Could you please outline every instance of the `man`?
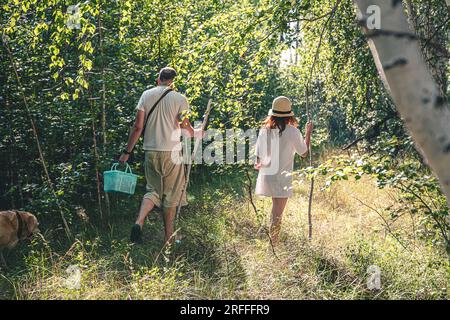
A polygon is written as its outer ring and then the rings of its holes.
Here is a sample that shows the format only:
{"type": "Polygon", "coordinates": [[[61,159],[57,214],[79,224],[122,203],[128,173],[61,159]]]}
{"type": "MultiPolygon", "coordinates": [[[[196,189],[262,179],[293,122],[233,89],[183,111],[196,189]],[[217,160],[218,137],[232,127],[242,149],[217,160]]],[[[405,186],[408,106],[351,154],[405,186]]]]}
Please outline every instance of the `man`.
{"type": "MultiPolygon", "coordinates": [[[[145,127],[144,138],[145,161],[144,165],[147,191],[142,201],[138,217],[131,231],[130,241],[134,243],[142,243],[142,229],[146,218],[155,206],[163,209],[163,213],[165,229],[165,243],[173,243],[174,222],[177,208],[180,201],[185,181],[184,167],[182,163],[173,159],[180,159],[182,146],[180,140],[182,132],[190,137],[194,136],[194,130],[186,116],[187,111],[189,111],[189,104],[185,96],[173,90],[173,81],[177,74],[173,68],[165,67],[160,72],[157,82],[158,86],[143,93],[136,108],[137,112],[134,127],[129,137],[128,143],[119,160],[122,164],[127,160],[145,127]],[[145,125],[145,121],[152,107],[153,109],[145,125]]],[[[184,196],[180,205],[186,205],[186,200],[184,196]]]]}

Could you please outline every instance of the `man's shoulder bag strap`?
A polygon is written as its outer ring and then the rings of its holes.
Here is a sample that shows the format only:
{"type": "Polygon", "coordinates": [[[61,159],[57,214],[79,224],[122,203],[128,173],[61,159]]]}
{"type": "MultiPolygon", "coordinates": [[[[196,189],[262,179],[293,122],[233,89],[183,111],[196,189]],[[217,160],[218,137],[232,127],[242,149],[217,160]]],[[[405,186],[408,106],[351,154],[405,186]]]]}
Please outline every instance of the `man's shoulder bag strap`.
{"type": "Polygon", "coordinates": [[[161,100],[170,92],[174,90],[170,88],[166,90],[165,90],[163,94],[161,96],[155,103],[150,110],[146,118],[144,125],[143,130],[141,135],[143,136],[145,135],[145,131],[148,123],[149,118],[152,113],[161,100]]]}

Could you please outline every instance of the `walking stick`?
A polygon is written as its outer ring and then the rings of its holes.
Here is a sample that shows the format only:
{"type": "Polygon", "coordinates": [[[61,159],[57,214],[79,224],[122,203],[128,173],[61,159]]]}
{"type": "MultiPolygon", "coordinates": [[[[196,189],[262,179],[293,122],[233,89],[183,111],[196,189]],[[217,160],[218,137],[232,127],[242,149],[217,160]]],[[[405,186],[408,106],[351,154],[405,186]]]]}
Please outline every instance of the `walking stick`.
{"type": "MultiPolygon", "coordinates": [[[[182,200],[186,193],[187,188],[189,181],[190,174],[192,165],[192,160],[197,152],[197,151],[200,146],[202,139],[198,138],[195,141],[194,148],[189,159],[186,167],[185,182],[180,199],[178,205],[176,215],[176,220],[178,220],[179,215],[181,208],[181,204],[182,200]]],[[[209,99],[208,102],[207,107],[202,124],[201,128],[201,132],[203,132],[206,128],[211,109],[211,99],[209,99]]]]}
{"type": "MultiPolygon", "coordinates": [[[[319,51],[322,44],[325,31],[331,20],[334,16],[342,0],[337,0],[335,5],[329,15],[327,20],[324,25],[321,32],[318,45],[315,52],[313,63],[310,69],[310,73],[305,87],[306,104],[306,108],[308,121],[312,119],[310,110],[309,101],[311,86],[311,82],[314,71],[315,66],[317,62],[319,55],[319,51]]],[[[308,236],[309,240],[312,240],[312,233],[313,229],[312,220],[312,206],[314,187],[314,176],[311,176],[311,180],[309,193],[308,210],[308,236]]],[[[310,140],[309,153],[309,165],[311,169],[313,166],[311,144],[310,140]]]]}
{"type": "MultiPolygon", "coordinates": [[[[312,204],[314,188],[314,176],[311,177],[309,193],[308,208],[308,240],[312,240],[312,204]]],[[[306,106],[307,116],[308,122],[311,121],[311,117],[309,103],[309,88],[306,88],[306,106]]],[[[312,169],[313,164],[312,159],[311,140],[308,147],[309,151],[309,165],[312,169]]]]}

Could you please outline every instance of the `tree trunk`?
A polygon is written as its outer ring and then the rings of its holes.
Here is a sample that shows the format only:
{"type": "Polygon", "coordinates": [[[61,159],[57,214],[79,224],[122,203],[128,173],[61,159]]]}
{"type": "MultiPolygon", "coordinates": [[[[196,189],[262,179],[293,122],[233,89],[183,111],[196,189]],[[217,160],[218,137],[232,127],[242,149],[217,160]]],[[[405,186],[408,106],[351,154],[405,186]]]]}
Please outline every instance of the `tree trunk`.
{"type": "Polygon", "coordinates": [[[449,55],[446,48],[448,41],[448,32],[446,26],[448,26],[448,14],[442,14],[438,15],[430,13],[432,10],[444,12],[447,6],[444,0],[431,1],[420,3],[415,3],[411,0],[406,0],[405,5],[407,12],[407,17],[410,24],[415,33],[419,36],[419,41],[423,56],[430,70],[433,77],[437,84],[440,91],[440,95],[447,96],[448,81],[447,78],[447,68],[449,55]]]}
{"type": "MultiPolygon", "coordinates": [[[[99,13],[98,18],[99,50],[101,58],[101,69],[102,91],[102,122],[101,120],[102,126],[102,132],[103,144],[102,153],[103,159],[106,155],[107,147],[107,139],[106,116],[106,88],[105,81],[106,83],[105,70],[105,57],[103,49],[103,30],[102,11],[102,7],[103,3],[100,1],[98,4],[99,13]]],[[[111,214],[111,210],[110,199],[108,193],[104,192],[104,195],[106,207],[106,222],[109,223],[109,218],[111,214]]]]}
{"type": "Polygon", "coordinates": [[[377,68],[391,95],[404,122],[415,142],[417,148],[440,181],[442,190],[447,198],[447,202],[450,207],[450,112],[446,98],[442,96],[421,54],[417,36],[411,31],[403,11],[402,0],[353,0],[357,7],[361,24],[368,38],[369,46],[375,61],[377,68]],[[366,13],[369,5],[377,5],[381,10],[381,30],[368,30],[366,22],[368,17],[366,13]]]}
{"type": "Polygon", "coordinates": [[[97,187],[97,197],[99,209],[100,217],[100,218],[103,224],[104,223],[104,219],[102,207],[102,199],[101,194],[102,190],[101,185],[101,181],[99,167],[99,162],[100,162],[97,143],[97,132],[95,124],[96,118],[96,113],[94,107],[93,108],[92,95],[90,91],[89,96],[89,102],[92,115],[91,118],[92,138],[93,144],[93,148],[95,163],[95,167],[97,187]]]}
{"type": "Polygon", "coordinates": [[[33,135],[39,155],[39,157],[44,173],[47,184],[54,198],[60,213],[63,224],[64,229],[69,240],[72,240],[72,234],[65,218],[64,211],[57,195],[47,167],[46,161],[44,156],[39,137],[37,129],[33,116],[29,107],[27,97],[25,94],[25,90],[22,84],[21,78],[19,75],[12,49],[10,48],[6,37],[4,36],[2,40],[10,61],[10,64],[14,72],[20,94],[22,98],[26,113],[32,129],[33,135]]]}

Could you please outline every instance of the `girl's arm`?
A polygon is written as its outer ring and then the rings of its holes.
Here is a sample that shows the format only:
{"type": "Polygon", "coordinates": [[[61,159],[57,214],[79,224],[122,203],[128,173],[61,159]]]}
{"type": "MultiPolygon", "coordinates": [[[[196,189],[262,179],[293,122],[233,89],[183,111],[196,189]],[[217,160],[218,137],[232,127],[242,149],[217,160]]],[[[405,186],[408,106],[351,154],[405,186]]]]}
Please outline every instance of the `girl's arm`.
{"type": "Polygon", "coordinates": [[[255,162],[254,169],[256,170],[260,170],[260,169],[262,165],[262,164],[259,157],[256,158],[256,164],[255,162]]]}
{"type": "Polygon", "coordinates": [[[311,134],[313,127],[313,123],[310,121],[307,122],[306,127],[305,140],[306,150],[304,153],[300,154],[301,157],[306,158],[307,154],[308,155],[311,148],[311,134]]]}
{"type": "Polygon", "coordinates": [[[307,147],[307,151],[303,154],[300,156],[305,157],[308,155],[310,149],[311,143],[311,133],[313,128],[313,124],[312,121],[308,121],[307,125],[306,123],[306,127],[305,142],[307,147]]]}

